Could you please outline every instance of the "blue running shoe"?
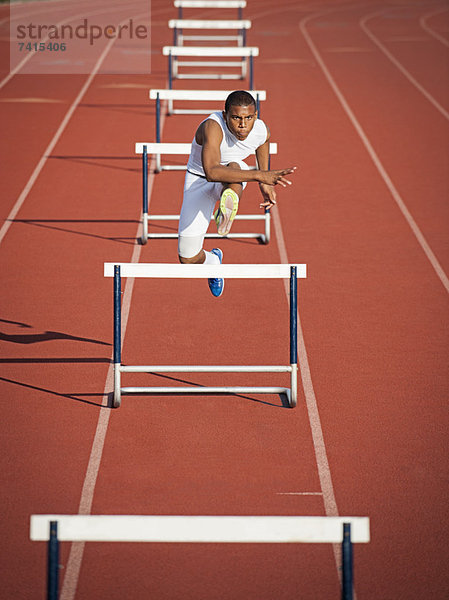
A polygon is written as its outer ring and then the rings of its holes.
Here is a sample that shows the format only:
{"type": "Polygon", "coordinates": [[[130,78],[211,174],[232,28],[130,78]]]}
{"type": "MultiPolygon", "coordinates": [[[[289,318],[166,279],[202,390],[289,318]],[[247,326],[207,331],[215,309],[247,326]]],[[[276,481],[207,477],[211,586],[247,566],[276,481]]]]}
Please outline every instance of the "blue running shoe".
{"type": "MultiPolygon", "coordinates": [[[[213,296],[218,297],[222,295],[224,288],[224,279],[220,278],[209,278],[208,281],[209,288],[213,296]]],[[[215,248],[210,251],[214,254],[219,257],[220,264],[222,263],[223,255],[222,249],[215,248]]]]}

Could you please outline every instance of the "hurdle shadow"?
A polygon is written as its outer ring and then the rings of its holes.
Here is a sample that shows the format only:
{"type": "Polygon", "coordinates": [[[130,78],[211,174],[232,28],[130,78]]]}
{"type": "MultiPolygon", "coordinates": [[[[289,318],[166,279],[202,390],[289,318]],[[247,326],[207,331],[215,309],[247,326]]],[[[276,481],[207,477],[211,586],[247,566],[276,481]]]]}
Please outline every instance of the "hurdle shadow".
{"type": "Polygon", "coordinates": [[[135,245],[138,240],[134,237],[107,236],[58,226],[55,224],[72,223],[96,223],[100,224],[115,223],[119,224],[134,223],[138,225],[141,221],[130,219],[78,219],[12,219],[11,222],[34,226],[76,235],[90,237],[97,239],[115,242],[117,243],[129,245],[135,245]]]}
{"type": "MultiPolygon", "coordinates": [[[[102,399],[105,395],[101,393],[82,393],[84,392],[68,393],[58,392],[50,389],[37,386],[0,376],[0,381],[18,386],[22,388],[45,393],[60,398],[67,399],[98,408],[103,405],[102,399]],[[101,399],[97,402],[85,399],[82,397],[96,397],[101,399]]],[[[108,398],[107,405],[108,407],[110,403],[110,394],[107,394],[108,398]]]]}
{"type": "MultiPolygon", "coordinates": [[[[230,396],[250,401],[256,403],[274,407],[275,408],[290,408],[288,399],[284,394],[279,395],[281,401],[281,405],[254,397],[236,393],[217,392],[208,394],[211,396],[230,396]]],[[[176,383],[180,383],[199,388],[206,387],[202,384],[186,380],[180,378],[162,374],[160,373],[147,373],[149,375],[158,377],[166,381],[171,381],[176,383]]],[[[173,392],[173,395],[180,396],[191,396],[191,393],[173,392]]],[[[111,404],[108,406],[112,407],[113,397],[113,393],[110,399],[111,404]]],[[[153,394],[150,393],[147,395],[162,396],[161,394],[153,394]]],[[[140,394],[131,394],[135,396],[140,394]]],[[[162,394],[166,396],[171,394],[162,394]]]]}
{"type": "Polygon", "coordinates": [[[15,357],[13,358],[0,358],[0,364],[107,364],[111,364],[112,360],[107,358],[87,357],[54,357],[50,358],[36,357],[15,357]]]}

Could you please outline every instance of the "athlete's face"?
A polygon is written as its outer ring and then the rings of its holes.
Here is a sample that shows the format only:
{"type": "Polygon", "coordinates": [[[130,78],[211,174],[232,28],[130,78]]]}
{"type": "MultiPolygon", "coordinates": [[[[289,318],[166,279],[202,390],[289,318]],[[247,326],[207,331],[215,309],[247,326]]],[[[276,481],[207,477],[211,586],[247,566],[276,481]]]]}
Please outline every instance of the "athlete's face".
{"type": "Polygon", "coordinates": [[[234,106],[232,105],[226,113],[224,110],[223,115],[228,128],[239,140],[244,140],[248,136],[252,129],[257,118],[257,112],[254,105],[244,106],[234,106]]]}

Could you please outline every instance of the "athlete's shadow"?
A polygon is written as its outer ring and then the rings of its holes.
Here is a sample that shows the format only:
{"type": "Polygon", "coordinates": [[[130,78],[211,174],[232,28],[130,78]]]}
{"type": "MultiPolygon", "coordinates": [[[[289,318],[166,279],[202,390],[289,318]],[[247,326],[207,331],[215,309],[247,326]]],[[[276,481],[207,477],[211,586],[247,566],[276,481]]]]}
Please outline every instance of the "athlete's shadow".
{"type": "MultiPolygon", "coordinates": [[[[47,331],[36,333],[17,333],[11,334],[0,331],[0,341],[10,342],[20,344],[30,344],[53,340],[60,340],[79,341],[87,343],[110,346],[110,343],[95,339],[76,336],[55,331],[47,331]]],[[[32,326],[25,323],[17,322],[4,319],[0,319],[0,322],[18,326],[19,328],[32,329],[32,326]]]]}

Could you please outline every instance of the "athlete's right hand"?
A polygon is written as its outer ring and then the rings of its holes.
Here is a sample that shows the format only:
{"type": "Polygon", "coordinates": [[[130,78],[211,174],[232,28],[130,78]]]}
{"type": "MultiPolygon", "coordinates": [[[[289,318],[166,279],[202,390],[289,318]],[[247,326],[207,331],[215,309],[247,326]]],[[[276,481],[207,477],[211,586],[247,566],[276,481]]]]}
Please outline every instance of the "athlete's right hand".
{"type": "Polygon", "coordinates": [[[296,169],[296,167],[292,167],[286,169],[278,170],[260,171],[260,177],[258,177],[259,184],[261,183],[273,186],[278,184],[284,187],[291,184],[292,182],[285,178],[285,175],[292,174],[296,169]]]}

